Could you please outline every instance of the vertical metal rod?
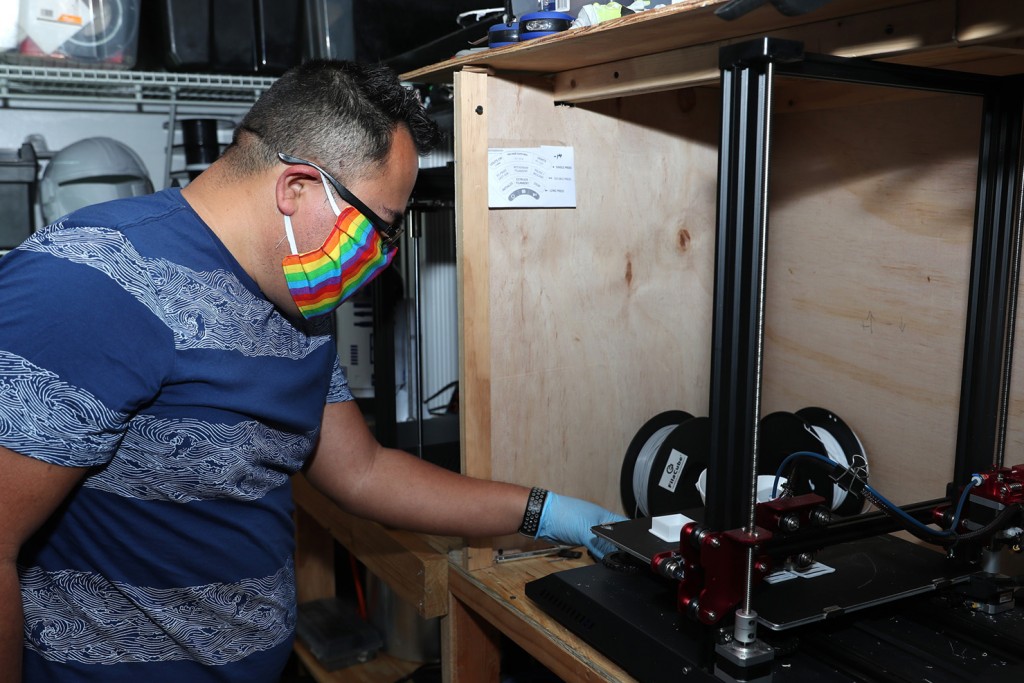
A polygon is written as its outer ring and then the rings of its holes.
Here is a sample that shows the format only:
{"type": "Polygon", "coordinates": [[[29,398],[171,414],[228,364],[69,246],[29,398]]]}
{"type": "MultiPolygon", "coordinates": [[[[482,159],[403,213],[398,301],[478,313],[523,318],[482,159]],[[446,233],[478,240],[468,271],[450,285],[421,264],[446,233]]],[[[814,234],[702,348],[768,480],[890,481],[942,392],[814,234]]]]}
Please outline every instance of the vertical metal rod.
{"type": "Polygon", "coordinates": [[[767,273],[768,221],[768,192],[771,131],[773,63],[768,62],[764,74],[759,80],[757,109],[760,120],[757,127],[759,137],[758,148],[760,173],[759,238],[760,247],[758,255],[760,276],[757,285],[756,341],[754,374],[755,384],[753,399],[754,403],[752,431],[755,435],[752,449],[750,499],[747,531],[752,533],[755,528],[757,477],[759,454],[758,424],[761,408],[765,321],[765,300],[767,273]]]}
{"type": "MultiPolygon", "coordinates": [[[[757,483],[760,445],[758,425],[761,409],[765,322],[765,300],[767,272],[768,224],[768,191],[771,136],[772,94],[774,64],[768,60],[764,73],[760,75],[757,91],[758,100],[756,108],[758,118],[757,133],[759,137],[757,145],[759,171],[759,233],[758,266],[756,329],[753,407],[751,432],[754,436],[750,461],[749,509],[746,530],[748,534],[755,534],[756,528],[757,483]]],[[[755,558],[755,550],[753,546],[748,548],[743,607],[744,613],[750,613],[752,608],[753,581],[755,558]]]]}
{"type": "Polygon", "coordinates": [[[416,382],[415,395],[417,430],[417,456],[423,459],[424,435],[423,421],[424,417],[423,386],[424,377],[423,364],[423,357],[422,290],[420,267],[422,227],[421,223],[422,215],[419,211],[410,211],[410,237],[412,237],[413,250],[412,257],[413,263],[414,297],[416,352],[416,382]]]}
{"type": "Polygon", "coordinates": [[[174,141],[176,129],[176,121],[177,107],[176,98],[177,90],[174,88],[170,89],[171,97],[168,107],[167,136],[166,151],[164,167],[164,184],[163,189],[171,187],[172,181],[172,163],[174,151],[174,141]]]}
{"type": "Polygon", "coordinates": [[[395,389],[396,378],[395,363],[395,340],[394,329],[395,303],[391,288],[384,285],[388,278],[388,273],[386,272],[371,282],[369,286],[373,304],[373,334],[371,342],[372,353],[374,397],[373,403],[374,433],[378,441],[384,446],[393,447],[398,446],[395,389]]]}

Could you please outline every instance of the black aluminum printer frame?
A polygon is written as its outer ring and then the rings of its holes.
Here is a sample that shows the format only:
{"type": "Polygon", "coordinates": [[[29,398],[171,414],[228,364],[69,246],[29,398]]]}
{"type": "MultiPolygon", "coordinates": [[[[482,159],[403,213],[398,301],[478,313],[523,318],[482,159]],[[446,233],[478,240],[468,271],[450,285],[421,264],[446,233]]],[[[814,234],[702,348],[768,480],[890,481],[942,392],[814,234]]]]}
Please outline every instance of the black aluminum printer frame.
{"type": "Polygon", "coordinates": [[[713,328],[709,412],[711,427],[705,522],[711,530],[722,531],[751,525],[758,451],[768,224],[768,186],[771,137],[772,86],[776,75],[978,96],[984,99],[967,318],[953,483],[963,483],[975,472],[1002,463],[1021,247],[1021,128],[1024,121],[1024,80],[1017,76],[992,76],[804,53],[802,43],[766,38],[721,48],[722,116],[719,165],[713,328]]]}
{"type": "MultiPolygon", "coordinates": [[[[711,432],[704,525],[714,532],[752,526],[761,390],[771,134],[772,87],[775,76],[819,79],[975,96],[984,98],[954,478],[953,482],[965,482],[971,473],[1002,462],[1021,255],[1022,126],[1024,122],[1024,78],[988,76],[804,53],[801,43],[765,38],[723,48],[720,52],[722,100],[709,413],[711,432]]],[[[651,574],[629,576],[594,566],[555,573],[527,584],[526,593],[550,615],[644,681],[714,680],[709,671],[717,630],[686,619],[666,608],[675,597],[651,574]]],[[[891,531],[875,514],[846,519],[828,534],[831,540],[853,541],[891,531]]],[[[812,657],[804,657],[780,673],[782,683],[834,680],[835,672],[812,657]]]]}

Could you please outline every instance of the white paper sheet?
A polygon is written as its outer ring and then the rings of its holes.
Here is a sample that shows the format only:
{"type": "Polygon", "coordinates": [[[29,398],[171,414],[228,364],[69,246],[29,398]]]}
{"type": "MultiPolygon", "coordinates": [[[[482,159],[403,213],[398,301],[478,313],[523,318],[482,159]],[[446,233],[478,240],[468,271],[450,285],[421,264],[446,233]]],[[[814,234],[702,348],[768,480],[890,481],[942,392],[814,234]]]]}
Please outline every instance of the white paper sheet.
{"type": "Polygon", "coordinates": [[[572,147],[554,146],[542,146],[529,148],[492,148],[488,150],[488,199],[490,208],[575,208],[576,201],[574,155],[572,147]]]}

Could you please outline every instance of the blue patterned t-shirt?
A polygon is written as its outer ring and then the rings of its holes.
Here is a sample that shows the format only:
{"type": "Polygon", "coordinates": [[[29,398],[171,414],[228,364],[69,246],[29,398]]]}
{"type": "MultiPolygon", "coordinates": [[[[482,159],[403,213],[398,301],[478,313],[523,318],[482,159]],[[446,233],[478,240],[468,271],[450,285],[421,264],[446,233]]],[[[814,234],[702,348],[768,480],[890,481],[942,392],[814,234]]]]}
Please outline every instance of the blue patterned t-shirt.
{"type": "Polygon", "coordinates": [[[296,616],[289,476],[303,465],[317,439],[324,403],[351,399],[337,355],[328,317],[304,330],[282,317],[176,189],[90,207],[38,232],[0,262],[0,444],[23,455],[59,465],[91,468],[81,485],[22,551],[18,561],[25,618],[24,683],[276,681],[288,656],[296,616]]]}

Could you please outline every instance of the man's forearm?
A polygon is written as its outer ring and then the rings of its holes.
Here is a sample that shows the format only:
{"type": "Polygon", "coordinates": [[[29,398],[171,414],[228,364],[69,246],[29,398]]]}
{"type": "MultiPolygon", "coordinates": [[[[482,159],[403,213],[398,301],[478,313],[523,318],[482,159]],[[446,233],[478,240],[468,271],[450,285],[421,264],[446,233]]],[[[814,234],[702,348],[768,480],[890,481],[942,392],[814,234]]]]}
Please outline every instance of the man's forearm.
{"type": "Polygon", "coordinates": [[[0,683],[21,683],[21,663],[23,647],[23,621],[22,604],[16,567],[12,561],[0,565],[0,683]]]}
{"type": "Polygon", "coordinates": [[[488,536],[515,533],[522,519],[530,489],[511,484],[473,479],[443,469],[398,450],[382,449],[371,472],[361,479],[361,485],[354,490],[335,486],[339,481],[346,482],[346,478],[337,479],[313,468],[307,473],[312,483],[346,509],[358,515],[404,529],[445,535],[488,536]]]}

